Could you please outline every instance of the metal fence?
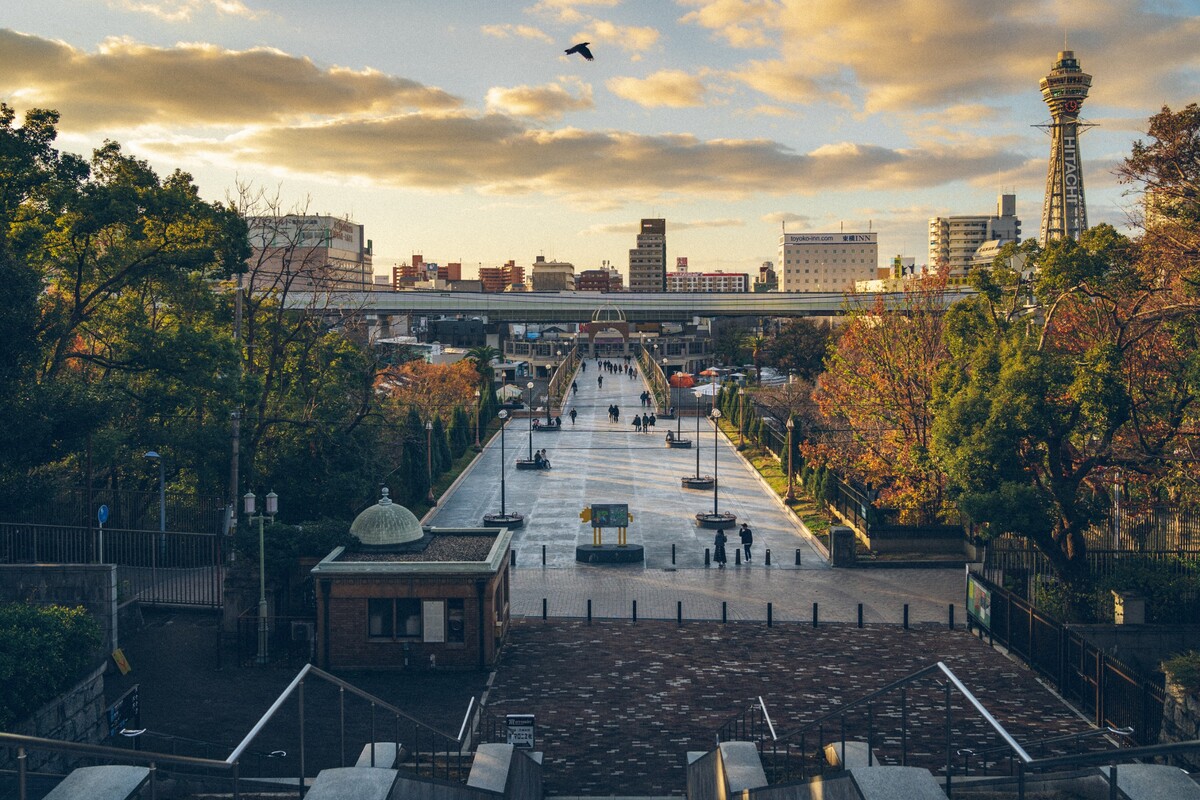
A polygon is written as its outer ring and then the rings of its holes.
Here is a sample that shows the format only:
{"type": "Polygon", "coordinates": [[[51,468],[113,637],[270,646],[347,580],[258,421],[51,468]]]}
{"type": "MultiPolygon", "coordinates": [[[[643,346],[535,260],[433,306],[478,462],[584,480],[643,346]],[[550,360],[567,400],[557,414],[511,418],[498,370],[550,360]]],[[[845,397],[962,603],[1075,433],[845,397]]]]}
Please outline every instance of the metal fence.
{"type": "Polygon", "coordinates": [[[225,537],[221,534],[170,532],[70,526],[0,523],[0,563],[47,563],[70,564],[108,563],[117,565],[118,595],[121,601],[134,598],[151,605],[171,605],[219,608],[222,603],[225,537]]]}
{"type": "Polygon", "coordinates": [[[259,648],[259,620],[257,608],[249,608],[237,618],[237,664],[244,667],[252,666],[281,665],[299,667],[314,661],[316,642],[316,621],[314,616],[272,616],[267,618],[267,636],[262,653],[259,648]]]}
{"type": "Polygon", "coordinates": [[[161,496],[158,491],[109,490],[80,487],[39,486],[30,487],[23,497],[0,506],[0,514],[5,521],[70,526],[97,527],[97,511],[102,504],[108,507],[107,526],[129,530],[159,530],[161,512],[160,501],[164,501],[167,530],[224,533],[228,515],[227,501],[223,496],[168,492],[161,496]]]}
{"type": "Polygon", "coordinates": [[[984,589],[988,601],[974,604],[968,599],[967,629],[980,631],[993,643],[998,642],[1051,684],[1055,690],[1096,725],[1133,729],[1132,739],[1140,745],[1156,744],[1160,732],[1165,692],[1162,674],[1145,676],[1091,644],[1079,633],[1070,629],[1012,592],[974,573],[969,579],[984,589]],[[983,620],[972,608],[987,607],[989,616],[983,620]]]}

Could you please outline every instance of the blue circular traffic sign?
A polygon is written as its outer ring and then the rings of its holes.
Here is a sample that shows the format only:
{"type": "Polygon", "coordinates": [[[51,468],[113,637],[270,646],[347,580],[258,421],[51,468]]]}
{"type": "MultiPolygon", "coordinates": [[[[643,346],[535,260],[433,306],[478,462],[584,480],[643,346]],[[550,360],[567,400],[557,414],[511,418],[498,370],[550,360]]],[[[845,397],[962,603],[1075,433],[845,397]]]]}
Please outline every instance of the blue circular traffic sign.
{"type": "Polygon", "coordinates": [[[97,518],[100,525],[106,524],[109,514],[109,509],[107,505],[102,505],[98,507],[97,518]]]}

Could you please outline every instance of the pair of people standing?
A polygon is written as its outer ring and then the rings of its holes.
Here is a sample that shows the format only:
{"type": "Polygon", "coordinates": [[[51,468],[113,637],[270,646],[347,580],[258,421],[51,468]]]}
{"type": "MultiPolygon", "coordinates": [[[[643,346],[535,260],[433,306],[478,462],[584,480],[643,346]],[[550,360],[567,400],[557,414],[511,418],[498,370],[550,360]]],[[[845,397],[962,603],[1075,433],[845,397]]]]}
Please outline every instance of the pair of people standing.
{"type": "MultiPolygon", "coordinates": [[[[727,559],[726,546],[728,538],[723,529],[718,529],[714,539],[714,554],[713,559],[720,569],[724,569],[727,559]]],[[[748,563],[751,559],[751,550],[753,542],[753,536],[751,528],[744,522],[739,532],[739,536],[743,549],[745,559],[748,563]]]]}

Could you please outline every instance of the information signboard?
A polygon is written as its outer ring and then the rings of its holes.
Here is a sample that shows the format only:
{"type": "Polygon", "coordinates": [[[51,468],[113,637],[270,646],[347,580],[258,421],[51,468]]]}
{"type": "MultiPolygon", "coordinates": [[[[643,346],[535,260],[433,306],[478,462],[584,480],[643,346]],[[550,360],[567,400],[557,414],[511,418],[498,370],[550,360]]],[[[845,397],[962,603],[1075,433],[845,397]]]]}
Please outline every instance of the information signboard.
{"type": "Polygon", "coordinates": [[[508,714],[506,718],[506,724],[507,744],[522,749],[533,749],[535,742],[534,732],[535,728],[535,716],[531,714],[508,714]]]}
{"type": "Polygon", "coordinates": [[[628,504],[595,504],[591,506],[592,512],[591,523],[593,528],[624,528],[629,526],[628,504]]]}
{"type": "Polygon", "coordinates": [[[109,737],[115,736],[123,730],[140,727],[139,684],[131,688],[115,702],[106,709],[106,719],[109,737]]]}
{"type": "Polygon", "coordinates": [[[973,575],[968,578],[967,596],[969,616],[974,618],[984,628],[991,629],[990,607],[991,603],[991,592],[973,575]]]}

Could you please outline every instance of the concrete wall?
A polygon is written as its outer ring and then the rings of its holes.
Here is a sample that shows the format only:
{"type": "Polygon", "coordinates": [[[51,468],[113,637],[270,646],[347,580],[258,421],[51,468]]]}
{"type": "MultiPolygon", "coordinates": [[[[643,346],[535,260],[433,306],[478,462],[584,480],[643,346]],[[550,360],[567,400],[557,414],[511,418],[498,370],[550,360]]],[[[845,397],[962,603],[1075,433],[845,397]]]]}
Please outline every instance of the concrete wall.
{"type": "Polygon", "coordinates": [[[67,564],[63,565],[19,564],[0,564],[0,602],[23,602],[38,605],[82,606],[100,624],[102,636],[101,652],[106,656],[118,647],[117,566],[111,565],[67,564]]]}
{"type": "Polygon", "coordinates": [[[497,800],[505,796],[499,793],[470,787],[459,784],[409,777],[401,774],[393,787],[392,800],[497,800]]]}
{"type": "MultiPolygon", "coordinates": [[[[43,706],[28,719],[13,728],[12,733],[60,740],[98,744],[107,736],[107,724],[105,720],[104,676],[105,664],[101,663],[74,686],[59,697],[43,706]]],[[[28,753],[27,770],[67,773],[75,765],[72,756],[64,756],[34,749],[28,753]]],[[[0,750],[0,768],[16,769],[16,750],[0,750]]]]}
{"type": "Polygon", "coordinates": [[[1146,673],[1159,673],[1161,662],[1177,654],[1191,650],[1200,649],[1200,625],[1131,625],[1096,624],[1092,625],[1069,625],[1070,630],[1080,634],[1092,645],[1128,665],[1146,673]]]}
{"type": "Polygon", "coordinates": [[[724,782],[720,772],[720,762],[719,751],[713,750],[687,765],[687,794],[688,800],[723,800],[724,782]]]}

